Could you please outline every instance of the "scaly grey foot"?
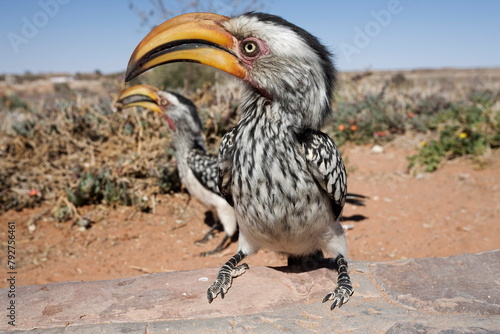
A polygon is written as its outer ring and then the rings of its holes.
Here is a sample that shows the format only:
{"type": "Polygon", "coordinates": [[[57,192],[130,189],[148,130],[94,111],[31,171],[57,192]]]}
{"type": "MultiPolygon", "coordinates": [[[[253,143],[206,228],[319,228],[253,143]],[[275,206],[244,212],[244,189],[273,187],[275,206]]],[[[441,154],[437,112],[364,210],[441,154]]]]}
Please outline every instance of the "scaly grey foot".
{"type": "Polygon", "coordinates": [[[217,278],[215,282],[209,287],[207,293],[207,297],[210,304],[220,293],[222,300],[231,286],[233,278],[242,275],[249,267],[246,263],[236,266],[245,256],[242,251],[238,251],[220,270],[217,278]]]}
{"type": "Polygon", "coordinates": [[[330,308],[332,310],[338,306],[339,308],[349,300],[354,291],[352,285],[350,278],[347,271],[347,263],[343,256],[339,255],[335,260],[337,266],[338,274],[338,285],[336,289],[332,292],[326,295],[324,299],[323,298],[323,303],[330,300],[334,300],[330,308]]]}

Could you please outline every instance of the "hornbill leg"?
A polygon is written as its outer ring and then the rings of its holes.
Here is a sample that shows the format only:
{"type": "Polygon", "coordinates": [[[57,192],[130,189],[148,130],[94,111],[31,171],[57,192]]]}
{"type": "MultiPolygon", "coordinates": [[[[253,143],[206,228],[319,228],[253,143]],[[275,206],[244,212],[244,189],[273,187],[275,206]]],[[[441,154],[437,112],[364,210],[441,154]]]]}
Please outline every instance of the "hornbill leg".
{"type": "Polygon", "coordinates": [[[216,280],[208,289],[207,294],[208,302],[211,303],[216,296],[220,293],[222,300],[231,286],[233,278],[242,275],[249,267],[246,263],[236,266],[246,255],[240,249],[232,258],[223,265],[219,272],[216,280]]]}
{"type": "Polygon", "coordinates": [[[199,244],[203,244],[207,242],[209,239],[213,237],[213,233],[217,228],[222,227],[222,223],[220,221],[216,221],[210,228],[208,232],[206,233],[202,239],[196,241],[195,243],[199,244]]]}
{"type": "Polygon", "coordinates": [[[329,300],[333,300],[333,303],[330,308],[332,311],[336,306],[340,307],[347,302],[354,291],[352,285],[352,283],[347,271],[347,262],[343,256],[339,255],[333,262],[336,264],[338,273],[338,285],[336,289],[332,292],[325,296],[323,303],[329,300]]]}
{"type": "Polygon", "coordinates": [[[222,251],[227,240],[230,238],[228,234],[226,233],[223,239],[219,245],[214,249],[212,251],[204,252],[200,253],[200,256],[205,256],[212,255],[218,253],[222,251]]]}

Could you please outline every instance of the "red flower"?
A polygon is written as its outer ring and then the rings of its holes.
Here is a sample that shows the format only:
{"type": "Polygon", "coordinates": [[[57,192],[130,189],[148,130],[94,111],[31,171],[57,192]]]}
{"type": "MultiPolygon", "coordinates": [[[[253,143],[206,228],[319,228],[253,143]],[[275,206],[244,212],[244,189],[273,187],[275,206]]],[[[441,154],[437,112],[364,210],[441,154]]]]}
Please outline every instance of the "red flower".
{"type": "Polygon", "coordinates": [[[33,190],[30,190],[29,195],[30,197],[37,196],[40,194],[39,190],[35,189],[31,189],[33,190]]]}
{"type": "Polygon", "coordinates": [[[377,131],[379,132],[375,132],[374,135],[376,137],[383,137],[387,136],[387,132],[385,131],[377,131]]]}

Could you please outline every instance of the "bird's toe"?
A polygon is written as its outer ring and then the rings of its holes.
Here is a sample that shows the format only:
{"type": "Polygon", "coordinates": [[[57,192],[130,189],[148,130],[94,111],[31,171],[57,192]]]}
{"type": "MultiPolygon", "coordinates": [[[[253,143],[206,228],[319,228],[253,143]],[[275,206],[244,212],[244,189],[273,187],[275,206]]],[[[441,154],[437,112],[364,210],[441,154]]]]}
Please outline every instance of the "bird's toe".
{"type": "Polygon", "coordinates": [[[237,277],[243,274],[249,268],[248,264],[244,263],[234,268],[231,273],[231,277],[237,277]]]}
{"type": "Polygon", "coordinates": [[[223,290],[221,286],[221,282],[218,281],[220,280],[217,280],[208,288],[207,293],[208,302],[211,303],[219,294],[220,293],[221,294],[221,298],[224,298],[224,294],[223,290]]]}
{"type": "Polygon", "coordinates": [[[325,296],[322,302],[324,303],[329,300],[333,301],[331,306],[330,309],[332,310],[337,307],[339,307],[339,308],[349,300],[351,295],[353,294],[353,290],[349,287],[339,286],[334,291],[330,293],[325,296]]]}

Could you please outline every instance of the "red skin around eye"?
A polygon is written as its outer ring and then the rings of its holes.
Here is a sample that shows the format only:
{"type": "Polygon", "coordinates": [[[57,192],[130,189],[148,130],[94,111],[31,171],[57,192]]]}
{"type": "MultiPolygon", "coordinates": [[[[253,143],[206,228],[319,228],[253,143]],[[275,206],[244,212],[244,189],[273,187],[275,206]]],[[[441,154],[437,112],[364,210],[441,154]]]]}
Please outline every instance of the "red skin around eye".
{"type": "Polygon", "coordinates": [[[259,46],[260,52],[256,55],[252,57],[247,56],[242,52],[240,50],[240,58],[242,62],[246,65],[251,67],[253,63],[253,61],[260,57],[269,53],[269,50],[266,44],[261,40],[257,38],[252,37],[248,37],[241,41],[240,44],[241,44],[250,40],[250,41],[254,41],[259,46]]]}
{"type": "MultiPolygon", "coordinates": [[[[244,43],[250,40],[255,42],[259,47],[260,52],[254,56],[251,57],[246,55],[238,48],[238,56],[240,60],[245,66],[250,71],[253,66],[253,62],[262,56],[269,54],[270,52],[265,42],[260,39],[253,37],[248,37],[241,41],[240,42],[240,47],[244,43]]],[[[264,96],[270,100],[272,100],[271,96],[266,90],[261,87],[255,82],[253,82],[248,76],[245,80],[253,86],[264,96]]]]}
{"type": "Polygon", "coordinates": [[[171,130],[174,131],[176,130],[176,128],[175,124],[172,119],[165,114],[164,113],[164,117],[168,124],[171,130]]]}

